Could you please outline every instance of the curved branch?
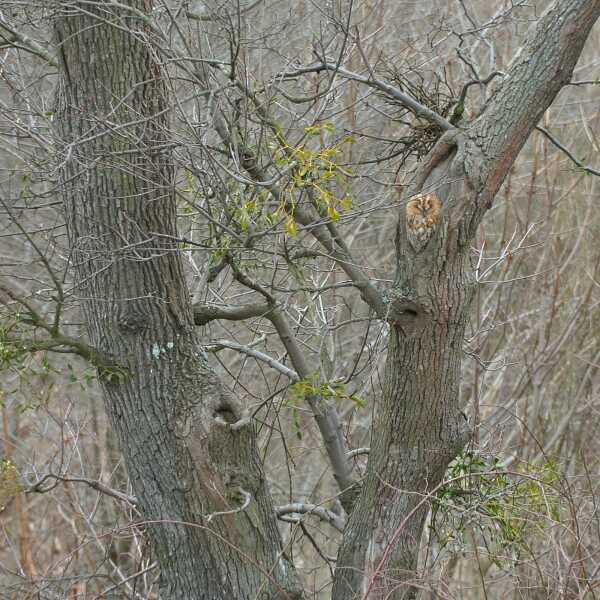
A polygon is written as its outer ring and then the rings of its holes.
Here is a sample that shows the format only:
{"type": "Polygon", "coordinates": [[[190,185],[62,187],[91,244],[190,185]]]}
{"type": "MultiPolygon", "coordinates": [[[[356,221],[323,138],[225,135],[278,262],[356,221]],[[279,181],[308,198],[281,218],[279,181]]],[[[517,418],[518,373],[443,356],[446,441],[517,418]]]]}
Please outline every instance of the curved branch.
{"type": "Polygon", "coordinates": [[[261,361],[278,371],[295,382],[300,380],[298,373],[270,356],[251,347],[227,340],[217,340],[205,348],[206,351],[217,351],[224,348],[232,349],[261,361]]]}
{"type": "Polygon", "coordinates": [[[286,515],[295,514],[311,514],[316,516],[323,521],[328,523],[340,532],[343,532],[345,525],[345,519],[336,513],[321,506],[313,504],[297,503],[292,503],[274,508],[278,517],[281,518],[286,515]]]}
{"type": "Polygon", "coordinates": [[[49,473],[23,491],[28,494],[33,493],[44,493],[52,489],[56,486],[51,485],[45,488],[43,484],[49,479],[53,479],[59,482],[64,482],[83,483],[101,493],[114,498],[120,501],[125,502],[133,506],[137,505],[137,498],[109,487],[99,481],[81,477],[69,477],[57,475],[52,473],[49,473]]]}
{"type": "Polygon", "coordinates": [[[360,455],[367,455],[371,452],[369,447],[361,447],[348,451],[347,455],[353,458],[360,455]]]}
{"type": "Polygon", "coordinates": [[[266,316],[271,309],[270,305],[266,302],[238,306],[228,305],[222,306],[203,304],[195,304],[193,307],[194,321],[196,325],[201,326],[205,325],[210,321],[220,319],[234,321],[244,320],[249,318],[266,316]]]}
{"type": "Polygon", "coordinates": [[[279,78],[289,78],[308,73],[317,73],[325,70],[334,72],[349,80],[353,80],[373,88],[377,89],[382,92],[401,103],[410,110],[417,116],[426,120],[436,125],[443,131],[449,131],[455,129],[453,125],[443,117],[434,111],[430,109],[399,89],[371,75],[367,77],[325,61],[322,61],[314,65],[297,69],[293,71],[287,71],[279,76],[279,78]]]}

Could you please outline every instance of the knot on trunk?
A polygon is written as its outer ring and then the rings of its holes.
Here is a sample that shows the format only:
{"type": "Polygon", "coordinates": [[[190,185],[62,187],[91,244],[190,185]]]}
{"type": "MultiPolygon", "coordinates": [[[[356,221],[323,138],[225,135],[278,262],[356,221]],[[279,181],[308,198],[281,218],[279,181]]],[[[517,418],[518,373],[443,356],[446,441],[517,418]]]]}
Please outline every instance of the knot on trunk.
{"type": "Polygon", "coordinates": [[[142,311],[132,303],[127,303],[120,311],[117,321],[118,326],[121,331],[126,334],[138,334],[148,328],[150,323],[150,316],[142,311]]]}
{"type": "Polygon", "coordinates": [[[411,336],[415,334],[425,326],[427,319],[426,313],[422,306],[397,290],[392,288],[388,290],[384,293],[384,300],[387,306],[387,311],[384,319],[392,326],[401,329],[405,335],[411,336]]]}

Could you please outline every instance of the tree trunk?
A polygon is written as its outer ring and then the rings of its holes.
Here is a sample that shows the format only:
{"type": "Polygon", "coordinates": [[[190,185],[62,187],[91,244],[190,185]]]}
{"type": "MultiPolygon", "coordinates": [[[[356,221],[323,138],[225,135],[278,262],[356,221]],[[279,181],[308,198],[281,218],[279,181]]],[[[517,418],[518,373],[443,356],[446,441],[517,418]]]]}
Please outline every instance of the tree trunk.
{"type": "Polygon", "coordinates": [[[174,171],[171,159],[167,89],[148,40],[152,35],[144,16],[152,9],[148,0],[125,0],[117,5],[107,2],[60,5],[55,32],[62,51],[61,80],[58,91],[57,132],[60,166],[60,182],[76,279],[74,290],[83,307],[91,343],[115,365],[99,370],[108,415],[117,434],[131,481],[161,568],[160,593],[167,600],[191,600],[203,598],[291,598],[299,595],[295,573],[283,550],[263,472],[256,452],[254,431],[237,400],[228,394],[207,362],[196,334],[176,238],[176,206],[174,196],[174,171]]]}
{"type": "Polygon", "coordinates": [[[372,598],[403,598],[409,581],[414,579],[421,532],[429,506],[427,496],[441,481],[447,466],[468,440],[469,432],[465,416],[460,411],[459,390],[462,343],[473,290],[471,270],[468,259],[469,246],[459,242],[459,236],[453,235],[446,222],[442,222],[430,244],[438,258],[431,263],[430,247],[423,254],[411,251],[403,231],[398,234],[398,255],[408,257],[399,266],[395,285],[389,296],[391,329],[389,338],[382,407],[374,427],[368,472],[356,507],[348,524],[338,560],[334,598],[356,598],[370,590],[372,598]]]}
{"type": "Polygon", "coordinates": [[[570,77],[591,28],[600,14],[600,0],[564,0],[556,2],[540,21],[532,37],[514,61],[498,92],[490,99],[481,116],[468,127],[444,134],[418,171],[413,186],[406,192],[397,230],[397,271],[394,286],[388,291],[390,333],[381,413],[375,425],[368,471],[357,505],[348,523],[338,559],[333,592],[334,600],[364,598],[406,599],[416,597],[417,557],[428,505],[428,494],[435,493],[447,466],[468,439],[469,430],[458,399],[463,336],[473,294],[472,267],[469,263],[470,249],[478,226],[532,129],[570,77]]]}

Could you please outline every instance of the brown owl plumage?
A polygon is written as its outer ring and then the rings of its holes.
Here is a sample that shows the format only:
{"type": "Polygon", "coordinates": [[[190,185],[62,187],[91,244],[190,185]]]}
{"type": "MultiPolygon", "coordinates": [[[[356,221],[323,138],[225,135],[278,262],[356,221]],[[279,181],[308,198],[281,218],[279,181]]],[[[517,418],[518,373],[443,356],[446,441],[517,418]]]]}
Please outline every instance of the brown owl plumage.
{"type": "Polygon", "coordinates": [[[419,194],[413,197],[406,205],[406,227],[409,240],[414,249],[418,251],[423,249],[431,237],[435,229],[442,203],[438,196],[432,192],[425,194],[419,194]]]}

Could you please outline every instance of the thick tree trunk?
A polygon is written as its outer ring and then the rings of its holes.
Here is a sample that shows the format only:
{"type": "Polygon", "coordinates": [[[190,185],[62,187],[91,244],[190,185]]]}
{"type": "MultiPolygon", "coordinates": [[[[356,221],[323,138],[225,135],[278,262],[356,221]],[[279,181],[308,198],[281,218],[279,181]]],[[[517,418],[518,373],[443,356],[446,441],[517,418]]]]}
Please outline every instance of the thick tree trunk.
{"type": "Polygon", "coordinates": [[[92,343],[114,363],[114,368],[104,368],[99,372],[108,414],[119,439],[131,481],[161,568],[160,596],[169,600],[229,598],[289,598],[299,596],[296,576],[283,551],[270,498],[255,447],[255,434],[235,399],[229,396],[208,364],[195,334],[191,308],[177,246],[173,167],[171,163],[167,92],[148,40],[150,33],[142,16],[151,9],[147,0],[126,0],[115,6],[109,2],[65,4],[56,21],[56,33],[63,55],[58,95],[57,128],[61,186],[76,277],[75,294],[81,299],[92,343]]]}
{"type": "Polygon", "coordinates": [[[471,127],[445,133],[417,174],[413,187],[404,195],[405,210],[400,216],[397,234],[397,273],[395,282],[388,294],[390,335],[381,413],[375,425],[368,472],[356,507],[350,518],[338,558],[333,593],[334,600],[365,598],[414,599],[418,550],[428,506],[428,494],[435,492],[447,466],[468,439],[469,429],[460,409],[458,393],[463,336],[472,297],[470,247],[477,227],[528,136],[563,85],[567,84],[592,26],[600,14],[600,0],[559,0],[541,19],[532,38],[515,59],[503,84],[471,127]],[[443,205],[436,215],[438,199],[443,205]],[[416,202],[423,210],[416,213],[416,202]]]}
{"type": "Polygon", "coordinates": [[[424,520],[429,507],[427,495],[439,485],[448,464],[468,440],[469,428],[459,406],[459,385],[462,344],[472,293],[468,248],[443,223],[430,243],[438,257],[430,264],[432,254],[412,252],[402,231],[398,233],[398,254],[408,258],[399,265],[396,282],[389,299],[396,313],[390,316],[391,327],[385,374],[382,408],[374,427],[368,473],[357,505],[348,524],[338,560],[333,598],[356,598],[369,592],[373,598],[403,598],[409,582],[414,579],[419,544],[424,520]]]}

